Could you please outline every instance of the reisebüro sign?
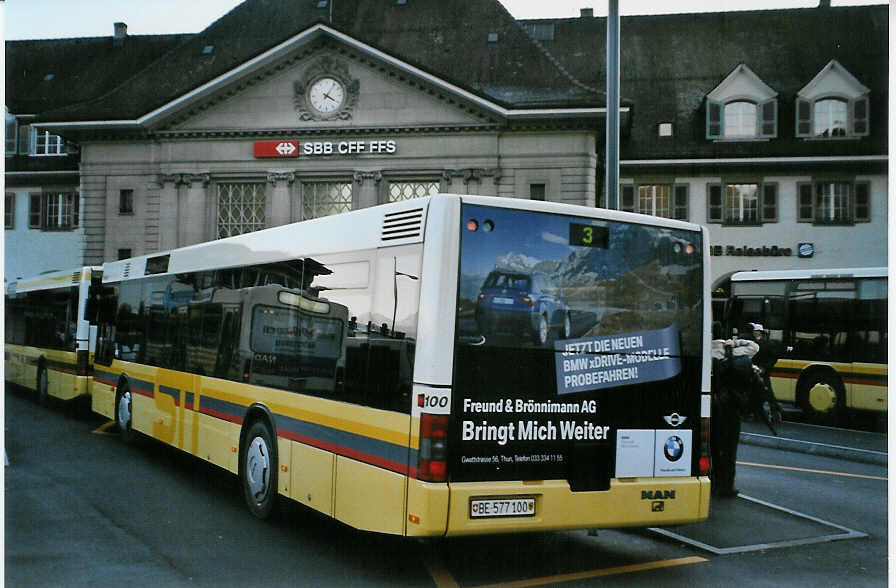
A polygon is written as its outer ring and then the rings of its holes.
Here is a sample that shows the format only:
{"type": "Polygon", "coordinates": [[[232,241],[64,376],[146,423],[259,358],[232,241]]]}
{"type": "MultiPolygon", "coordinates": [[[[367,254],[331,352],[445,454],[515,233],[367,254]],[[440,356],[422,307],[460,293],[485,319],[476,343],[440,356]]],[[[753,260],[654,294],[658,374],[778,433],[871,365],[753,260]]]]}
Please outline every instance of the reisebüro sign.
{"type": "Polygon", "coordinates": [[[768,257],[791,256],[793,253],[791,248],[775,246],[760,246],[752,247],[748,246],[722,245],[713,245],[709,247],[711,256],[738,256],[761,257],[768,257]]]}

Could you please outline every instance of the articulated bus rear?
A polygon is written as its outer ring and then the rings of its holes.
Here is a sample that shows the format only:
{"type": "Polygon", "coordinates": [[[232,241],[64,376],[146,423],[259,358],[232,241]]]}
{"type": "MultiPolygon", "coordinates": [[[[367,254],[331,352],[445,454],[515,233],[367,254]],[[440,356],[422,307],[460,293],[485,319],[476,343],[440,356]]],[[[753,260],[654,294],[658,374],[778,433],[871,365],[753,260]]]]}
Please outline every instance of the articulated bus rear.
{"type": "MultiPolygon", "coordinates": [[[[432,485],[410,484],[408,517],[413,524],[415,508],[433,507],[440,499],[447,512],[446,535],[599,527],[664,525],[706,519],[709,500],[709,386],[704,347],[709,310],[706,241],[700,227],[674,221],[574,207],[464,196],[461,208],[451,386],[419,388],[413,414],[421,420],[416,478],[432,485]],[[447,482],[447,493],[441,493],[433,482],[447,482]]],[[[420,341],[426,337],[425,324],[421,322],[420,341]]],[[[424,530],[408,525],[409,535],[424,530]]]]}
{"type": "Polygon", "coordinates": [[[101,267],[86,267],[67,271],[54,271],[11,283],[7,289],[5,305],[5,380],[36,391],[40,400],[45,403],[50,396],[68,400],[91,393],[89,385],[92,368],[92,345],[96,335],[96,327],[92,326],[87,315],[87,304],[92,281],[98,282],[101,276],[101,267]]]}

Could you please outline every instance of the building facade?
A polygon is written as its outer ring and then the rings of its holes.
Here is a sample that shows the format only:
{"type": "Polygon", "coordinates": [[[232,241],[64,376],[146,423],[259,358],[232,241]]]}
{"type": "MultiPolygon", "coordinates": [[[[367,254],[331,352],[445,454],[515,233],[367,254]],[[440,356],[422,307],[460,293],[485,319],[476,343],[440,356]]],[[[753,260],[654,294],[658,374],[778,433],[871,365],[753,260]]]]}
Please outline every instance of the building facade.
{"type": "MultiPolygon", "coordinates": [[[[70,141],[77,168],[62,188],[47,175],[21,190],[49,194],[75,193],[78,206],[70,251],[80,251],[79,263],[94,264],[440,191],[550,200],[595,207],[607,202],[603,185],[605,20],[584,11],[581,18],[517,21],[497,2],[306,2],[248,0],[197,35],[143,38],[118,33],[106,41],[107,65],[133,69],[131,76],[99,80],[90,97],[15,102],[26,89],[7,82],[8,109],[37,133],[70,141]]],[[[824,8],[622,18],[620,209],[679,218],[709,226],[712,242],[712,273],[718,283],[735,270],[887,265],[887,6],[824,8]]],[[[49,54],[52,41],[18,42],[6,64],[12,73],[32,54],[49,54]]],[[[7,228],[7,275],[24,251],[7,228]]],[[[57,235],[46,225],[35,233],[43,241],[57,235]]],[[[42,70],[55,67],[48,56],[42,70]]]]}

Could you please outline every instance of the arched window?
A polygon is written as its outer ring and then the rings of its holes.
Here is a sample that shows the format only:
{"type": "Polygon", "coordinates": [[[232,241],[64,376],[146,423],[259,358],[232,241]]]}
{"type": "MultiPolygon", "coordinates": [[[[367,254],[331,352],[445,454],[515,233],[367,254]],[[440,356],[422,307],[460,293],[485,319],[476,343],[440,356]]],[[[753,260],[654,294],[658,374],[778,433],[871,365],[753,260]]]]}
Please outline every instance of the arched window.
{"type": "Polygon", "coordinates": [[[712,140],[722,140],[747,141],[777,138],[777,93],[744,64],[740,64],[715,88],[706,95],[706,138],[712,140]]]}
{"type": "Polygon", "coordinates": [[[835,60],[831,60],[807,85],[797,92],[796,103],[796,136],[809,139],[822,138],[846,138],[867,136],[870,132],[869,105],[870,89],[865,86],[835,60]]]}
{"type": "Polygon", "coordinates": [[[814,104],[814,136],[823,137],[841,137],[847,135],[847,128],[848,105],[845,100],[834,98],[829,98],[816,101],[814,104]]]}
{"type": "Polygon", "coordinates": [[[736,101],[725,104],[724,109],[724,127],[723,136],[727,138],[732,137],[753,137],[757,136],[757,109],[756,104],[745,101],[736,101]]]}

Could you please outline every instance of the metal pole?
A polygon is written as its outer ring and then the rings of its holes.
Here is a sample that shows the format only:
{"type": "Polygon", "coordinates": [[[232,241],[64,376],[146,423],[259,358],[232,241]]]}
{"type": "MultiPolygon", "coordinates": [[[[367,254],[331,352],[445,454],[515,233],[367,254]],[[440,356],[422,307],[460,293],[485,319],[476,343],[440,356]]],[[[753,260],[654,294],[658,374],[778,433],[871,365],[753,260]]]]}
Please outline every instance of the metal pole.
{"type": "Polygon", "coordinates": [[[618,0],[608,0],[607,30],[606,37],[607,48],[606,71],[607,78],[606,103],[606,161],[605,182],[606,208],[618,210],[619,162],[619,92],[620,78],[619,71],[620,55],[619,46],[620,21],[618,5],[618,0]]]}

